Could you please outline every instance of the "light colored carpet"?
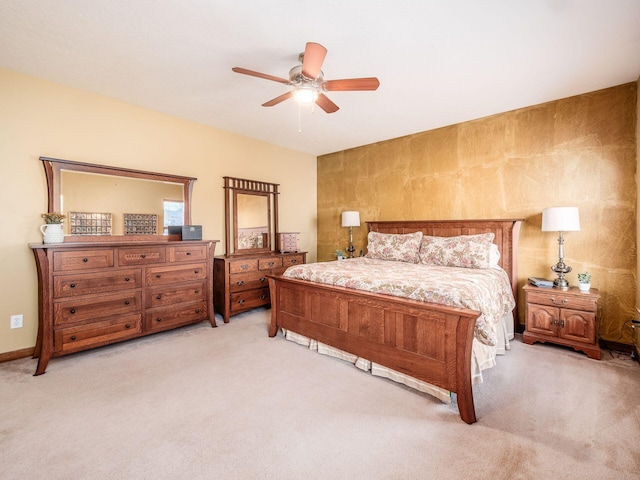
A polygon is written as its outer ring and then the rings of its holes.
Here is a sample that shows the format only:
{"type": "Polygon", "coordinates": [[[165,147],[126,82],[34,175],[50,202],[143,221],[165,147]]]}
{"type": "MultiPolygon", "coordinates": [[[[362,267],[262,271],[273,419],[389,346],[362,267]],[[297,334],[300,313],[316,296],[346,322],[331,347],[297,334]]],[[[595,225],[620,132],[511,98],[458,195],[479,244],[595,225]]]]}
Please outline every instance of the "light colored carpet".
{"type": "Polygon", "coordinates": [[[468,426],[460,420],[455,402],[447,406],[425,395],[361,371],[346,362],[320,355],[284,339],[267,337],[268,311],[260,310],[238,316],[214,329],[205,323],[117,345],[52,360],[45,375],[32,377],[37,361],[26,359],[0,364],[0,478],[95,479],[393,479],[640,479],[640,366],[626,357],[603,352],[604,361],[592,361],[582,354],[552,345],[525,345],[516,340],[510,353],[485,375],[485,383],[474,388],[478,423],[468,426]]]}

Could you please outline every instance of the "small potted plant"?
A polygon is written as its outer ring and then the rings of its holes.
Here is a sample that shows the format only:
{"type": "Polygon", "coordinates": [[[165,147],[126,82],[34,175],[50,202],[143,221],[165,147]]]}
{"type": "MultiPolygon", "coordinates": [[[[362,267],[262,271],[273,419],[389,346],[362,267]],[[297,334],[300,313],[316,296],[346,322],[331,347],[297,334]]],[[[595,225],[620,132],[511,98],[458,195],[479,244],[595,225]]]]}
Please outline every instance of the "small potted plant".
{"type": "Polygon", "coordinates": [[[340,249],[339,249],[335,252],[337,260],[344,260],[346,257],[344,251],[340,249]]]}
{"type": "Polygon", "coordinates": [[[579,284],[578,284],[580,292],[581,291],[590,291],[591,273],[590,275],[588,271],[583,273],[578,273],[578,276],[577,274],[579,284]]]}
{"type": "Polygon", "coordinates": [[[49,212],[41,215],[45,222],[45,224],[40,226],[40,230],[43,235],[43,243],[62,243],[64,240],[64,234],[62,230],[62,223],[66,216],[57,212],[49,212]]]}

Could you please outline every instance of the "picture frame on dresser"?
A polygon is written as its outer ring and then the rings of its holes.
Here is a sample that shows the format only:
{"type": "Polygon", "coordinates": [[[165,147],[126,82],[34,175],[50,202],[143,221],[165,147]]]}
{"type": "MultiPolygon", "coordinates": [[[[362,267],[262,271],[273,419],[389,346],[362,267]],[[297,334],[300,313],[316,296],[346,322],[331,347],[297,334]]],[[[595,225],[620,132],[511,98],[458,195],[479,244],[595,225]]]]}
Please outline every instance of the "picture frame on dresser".
{"type": "MultiPolygon", "coordinates": [[[[213,262],[217,240],[209,240],[182,242],[179,235],[138,234],[134,235],[72,235],[65,235],[62,243],[35,243],[29,245],[35,257],[38,279],[39,321],[34,357],[38,359],[35,375],[44,374],[50,359],[203,321],[209,321],[212,327],[216,327],[213,302],[213,262]]],[[[144,182],[172,183],[183,191],[184,223],[190,224],[190,201],[194,178],[42,157],[48,187],[48,211],[61,211],[62,175],[65,171],[80,172],[95,176],[134,178],[144,182]]],[[[114,211],[113,205],[104,205],[99,211],[114,211]]]]}

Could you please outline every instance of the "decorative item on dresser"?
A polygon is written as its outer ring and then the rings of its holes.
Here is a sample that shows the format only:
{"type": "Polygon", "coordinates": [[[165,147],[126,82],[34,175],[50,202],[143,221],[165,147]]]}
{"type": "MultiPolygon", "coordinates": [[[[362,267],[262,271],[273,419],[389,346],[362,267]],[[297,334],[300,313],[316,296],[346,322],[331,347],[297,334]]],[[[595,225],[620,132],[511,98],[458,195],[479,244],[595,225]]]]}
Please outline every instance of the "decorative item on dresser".
{"type": "MultiPolygon", "coordinates": [[[[176,235],[108,235],[105,229],[64,236],[63,242],[55,244],[31,244],[38,272],[39,326],[34,356],[39,358],[35,376],[44,373],[51,358],[97,347],[205,320],[216,326],[213,308],[213,261],[217,240],[180,242],[176,235]]],[[[172,196],[181,191],[184,205],[183,223],[190,224],[190,196],[194,178],[126,169],[41,157],[47,179],[49,197],[49,211],[60,211],[64,174],[81,175],[77,182],[65,182],[64,200],[82,197],[69,186],[89,182],[102,182],[107,185],[126,185],[133,179],[132,191],[118,191],[117,198],[100,197],[104,204],[90,206],[122,216],[122,211],[114,207],[121,204],[127,193],[156,207],[160,216],[167,188],[171,188],[172,196]],[[113,181],[113,176],[120,177],[118,182],[113,181]]],[[[73,207],[83,212],[92,211],[76,203],[73,207]]]]}
{"type": "Polygon", "coordinates": [[[225,193],[225,227],[226,255],[214,258],[214,299],[215,311],[221,314],[225,323],[229,322],[230,317],[248,310],[270,304],[269,286],[266,275],[280,275],[290,266],[306,262],[306,252],[298,252],[298,233],[278,233],[278,184],[223,176],[225,193]]]}
{"type": "Polygon", "coordinates": [[[599,290],[591,288],[587,293],[574,287],[561,291],[536,287],[532,285],[524,285],[524,289],[526,301],[526,324],[522,339],[524,343],[529,344],[536,342],[547,342],[572,347],[577,351],[581,351],[587,354],[590,358],[599,359],[601,355],[598,343],[598,335],[599,327],[598,310],[599,290]]]}

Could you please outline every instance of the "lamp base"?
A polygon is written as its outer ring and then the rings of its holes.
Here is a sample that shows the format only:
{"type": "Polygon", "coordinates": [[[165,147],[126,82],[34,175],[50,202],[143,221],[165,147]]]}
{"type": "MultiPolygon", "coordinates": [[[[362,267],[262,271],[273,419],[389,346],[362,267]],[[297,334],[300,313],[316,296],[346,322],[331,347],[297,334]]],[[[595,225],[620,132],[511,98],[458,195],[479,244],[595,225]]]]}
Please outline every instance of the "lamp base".
{"type": "Polygon", "coordinates": [[[558,278],[554,280],[553,284],[553,288],[555,288],[563,290],[568,290],[570,286],[567,280],[563,278],[558,278]]]}

